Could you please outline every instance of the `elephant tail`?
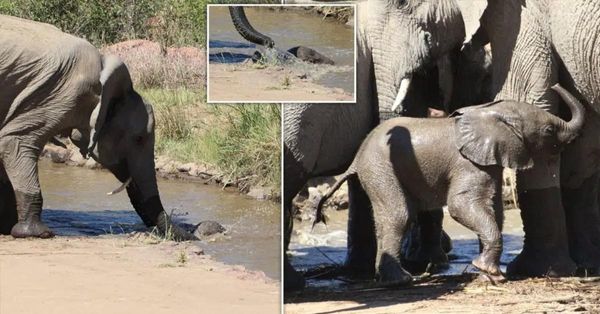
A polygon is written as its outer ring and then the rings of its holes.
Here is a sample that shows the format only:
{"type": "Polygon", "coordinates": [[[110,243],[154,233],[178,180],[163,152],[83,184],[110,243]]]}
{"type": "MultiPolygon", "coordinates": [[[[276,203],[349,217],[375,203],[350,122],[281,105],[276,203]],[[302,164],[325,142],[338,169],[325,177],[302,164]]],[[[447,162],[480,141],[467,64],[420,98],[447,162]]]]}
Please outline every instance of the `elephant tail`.
{"type": "Polygon", "coordinates": [[[353,163],[346,171],[339,180],[335,182],[323,196],[319,199],[316,210],[316,215],[315,220],[313,223],[313,227],[320,222],[327,223],[327,219],[323,212],[323,206],[328,199],[339,189],[341,185],[351,177],[355,176],[357,172],[356,171],[353,163]]]}

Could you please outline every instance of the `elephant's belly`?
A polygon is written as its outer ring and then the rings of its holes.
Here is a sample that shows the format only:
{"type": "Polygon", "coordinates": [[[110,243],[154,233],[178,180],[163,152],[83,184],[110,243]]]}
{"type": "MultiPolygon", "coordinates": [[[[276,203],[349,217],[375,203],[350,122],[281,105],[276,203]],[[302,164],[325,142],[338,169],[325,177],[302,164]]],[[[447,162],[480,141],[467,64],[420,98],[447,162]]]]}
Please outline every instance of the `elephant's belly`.
{"type": "Polygon", "coordinates": [[[446,205],[448,189],[446,184],[442,184],[439,182],[426,182],[428,181],[419,182],[419,180],[404,180],[403,185],[407,191],[411,199],[417,203],[420,210],[429,210],[438,209],[446,205]]]}

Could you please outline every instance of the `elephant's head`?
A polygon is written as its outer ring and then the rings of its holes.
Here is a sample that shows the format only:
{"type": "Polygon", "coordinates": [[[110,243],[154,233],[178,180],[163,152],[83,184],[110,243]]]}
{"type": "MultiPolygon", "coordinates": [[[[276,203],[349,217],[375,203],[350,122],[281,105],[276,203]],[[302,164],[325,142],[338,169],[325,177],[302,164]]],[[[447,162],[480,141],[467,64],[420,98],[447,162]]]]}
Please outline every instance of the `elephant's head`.
{"type": "Polygon", "coordinates": [[[90,126],[89,136],[74,131],[72,135],[73,142],[77,144],[82,150],[112,172],[123,184],[120,188],[109,194],[121,191],[126,187],[130,200],[136,211],[147,226],[156,226],[164,233],[169,232],[175,239],[182,240],[194,239],[192,235],[172,224],[161,203],[157,186],[154,161],[154,134],[155,122],[152,107],[133,88],[132,81],[126,66],[117,56],[103,56],[100,77],[102,88],[99,102],[93,111],[89,120],[90,126]]]}
{"type": "Polygon", "coordinates": [[[460,49],[465,37],[464,23],[458,5],[452,0],[368,0],[368,13],[365,32],[373,60],[380,116],[394,111],[409,116],[424,116],[428,107],[436,103],[446,103],[450,101],[453,87],[453,55],[460,49]]]}
{"type": "Polygon", "coordinates": [[[583,126],[585,109],[579,101],[560,86],[556,85],[551,88],[560,95],[570,108],[572,116],[571,120],[567,122],[541,109],[529,104],[510,101],[498,101],[488,104],[460,109],[455,112],[455,129],[457,136],[456,144],[461,154],[476,164],[484,166],[495,165],[516,169],[526,169],[533,166],[534,160],[559,153],[564,146],[576,138],[583,126]]]}

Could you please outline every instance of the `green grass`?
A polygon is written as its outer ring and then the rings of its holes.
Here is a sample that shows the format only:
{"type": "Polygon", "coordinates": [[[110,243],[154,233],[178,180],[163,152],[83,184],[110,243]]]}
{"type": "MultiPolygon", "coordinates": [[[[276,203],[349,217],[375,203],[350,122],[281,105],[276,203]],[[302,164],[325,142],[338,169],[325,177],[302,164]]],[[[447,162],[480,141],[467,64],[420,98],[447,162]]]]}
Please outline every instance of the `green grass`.
{"type": "Polygon", "coordinates": [[[211,105],[204,104],[205,92],[183,89],[146,89],[139,92],[153,105],[157,121],[156,138],[156,153],[183,162],[202,162],[213,166],[223,173],[223,182],[235,182],[243,191],[254,185],[264,185],[278,189],[280,185],[280,107],[276,105],[261,104],[211,105]]]}
{"type": "Polygon", "coordinates": [[[280,3],[274,0],[177,0],[26,0],[0,0],[0,14],[6,14],[52,24],[64,31],[87,39],[96,45],[101,46],[131,39],[147,39],[159,42],[165,47],[189,45],[200,47],[204,47],[206,42],[206,5],[221,3],[280,3]]]}

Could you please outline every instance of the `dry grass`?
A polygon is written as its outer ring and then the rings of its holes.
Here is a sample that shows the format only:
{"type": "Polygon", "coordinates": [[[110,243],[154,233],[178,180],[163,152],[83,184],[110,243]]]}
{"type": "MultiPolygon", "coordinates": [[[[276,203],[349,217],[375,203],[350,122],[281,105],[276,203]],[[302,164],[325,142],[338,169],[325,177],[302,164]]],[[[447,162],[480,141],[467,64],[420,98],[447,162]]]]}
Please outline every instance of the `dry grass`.
{"type": "Polygon", "coordinates": [[[206,55],[203,49],[188,47],[162,49],[158,43],[145,40],[132,40],[108,46],[102,49],[103,52],[118,55],[127,65],[134,81],[135,86],[143,88],[185,88],[200,89],[204,88],[206,80],[206,55]]]}

